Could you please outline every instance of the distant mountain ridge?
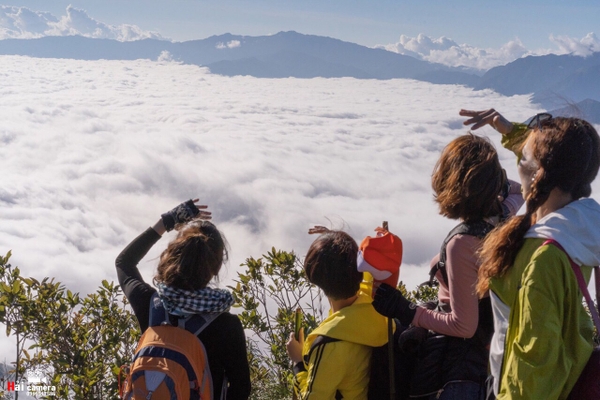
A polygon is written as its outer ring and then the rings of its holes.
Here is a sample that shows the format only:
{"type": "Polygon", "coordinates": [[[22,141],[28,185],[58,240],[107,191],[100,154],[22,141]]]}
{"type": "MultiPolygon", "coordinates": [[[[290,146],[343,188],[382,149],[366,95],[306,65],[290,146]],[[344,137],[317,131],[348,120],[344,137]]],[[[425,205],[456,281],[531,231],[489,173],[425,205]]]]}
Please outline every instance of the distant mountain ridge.
{"type": "Polygon", "coordinates": [[[600,102],[600,52],[587,57],[563,55],[529,56],[490,70],[479,76],[463,69],[432,63],[381,49],[370,48],[332,38],[289,32],[280,32],[274,35],[253,37],[228,34],[184,42],[172,42],[150,39],[128,42],[104,39],[94,39],[77,36],[47,37],[36,39],[12,39],[0,40],[0,54],[55,58],[68,58],[88,60],[108,59],[112,60],[157,59],[166,51],[174,60],[208,67],[214,73],[228,76],[247,75],[263,78],[276,78],[353,77],[359,79],[380,79],[409,78],[439,84],[459,84],[477,89],[491,89],[504,95],[532,94],[532,101],[547,109],[559,108],[567,104],[576,104],[585,100],[600,102]]]}
{"type": "Polygon", "coordinates": [[[407,78],[417,79],[420,75],[440,71],[469,76],[460,69],[432,63],[380,49],[374,49],[332,38],[301,34],[294,32],[281,32],[275,35],[254,37],[227,34],[204,39],[182,42],[172,42],[149,39],[131,42],[122,42],[106,39],[94,39],[78,36],[46,37],[35,39],[12,39],[0,40],[0,54],[21,55],[92,60],[103,59],[157,59],[163,51],[168,51],[173,58],[186,63],[207,66],[214,73],[228,75],[248,75],[273,78],[286,77],[310,78],[319,76],[326,77],[348,77],[378,79],[407,78]],[[257,66],[265,67],[265,71],[257,70],[257,66]]]}
{"type": "Polygon", "coordinates": [[[586,120],[591,123],[596,124],[600,124],[600,102],[590,99],[586,99],[576,104],[570,105],[556,109],[549,112],[555,116],[574,117],[581,118],[586,120]]]}

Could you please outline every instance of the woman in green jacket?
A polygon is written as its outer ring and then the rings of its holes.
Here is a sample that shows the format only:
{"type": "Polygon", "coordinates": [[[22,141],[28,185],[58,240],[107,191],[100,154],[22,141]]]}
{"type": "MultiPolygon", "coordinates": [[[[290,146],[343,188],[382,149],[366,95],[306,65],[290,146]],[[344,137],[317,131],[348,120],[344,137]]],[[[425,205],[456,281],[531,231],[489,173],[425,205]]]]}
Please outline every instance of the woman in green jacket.
{"type": "Polygon", "coordinates": [[[596,131],[588,122],[575,118],[554,118],[549,114],[537,114],[528,125],[511,123],[493,109],[485,111],[473,111],[461,110],[461,115],[470,117],[464,125],[472,125],[473,130],[488,124],[503,134],[503,144],[516,153],[526,207],[525,214],[513,218],[504,225],[490,233],[484,242],[477,291],[481,294],[489,290],[494,313],[495,331],[490,350],[490,364],[493,392],[497,399],[566,399],[591,355],[593,328],[582,303],[582,297],[569,258],[582,267],[585,278],[589,279],[591,267],[600,263],[600,205],[590,197],[592,181],[596,178],[600,163],[600,140],[596,131]],[[542,245],[549,238],[563,245],[564,251],[553,245],[542,245]]]}

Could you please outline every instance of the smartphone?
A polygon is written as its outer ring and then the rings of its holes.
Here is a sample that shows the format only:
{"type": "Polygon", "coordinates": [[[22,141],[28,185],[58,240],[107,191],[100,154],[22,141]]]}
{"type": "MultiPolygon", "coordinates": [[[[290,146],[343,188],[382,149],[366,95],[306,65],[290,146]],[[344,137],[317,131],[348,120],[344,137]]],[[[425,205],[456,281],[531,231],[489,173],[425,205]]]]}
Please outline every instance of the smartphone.
{"type": "Polygon", "coordinates": [[[298,307],[295,312],[294,333],[295,339],[299,341],[300,330],[302,326],[302,308],[298,307]]]}

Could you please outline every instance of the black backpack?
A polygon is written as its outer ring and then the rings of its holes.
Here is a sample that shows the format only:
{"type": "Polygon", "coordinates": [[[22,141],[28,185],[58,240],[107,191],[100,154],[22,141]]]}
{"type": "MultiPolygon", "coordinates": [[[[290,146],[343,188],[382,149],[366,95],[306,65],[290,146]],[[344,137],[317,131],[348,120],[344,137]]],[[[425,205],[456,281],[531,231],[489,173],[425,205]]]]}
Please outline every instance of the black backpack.
{"type": "MultiPolygon", "coordinates": [[[[394,387],[395,394],[391,393],[390,375],[389,344],[373,349],[371,361],[371,369],[368,400],[402,400],[417,396],[422,396],[439,391],[445,383],[451,380],[467,379],[479,382],[487,376],[487,346],[493,333],[493,318],[489,298],[480,300],[479,309],[479,322],[477,331],[473,338],[468,339],[456,338],[438,334],[423,328],[402,326],[398,320],[394,320],[396,327],[393,343],[394,387]]],[[[430,279],[421,285],[438,286],[435,276],[438,270],[447,285],[448,279],[445,267],[447,243],[457,234],[470,235],[482,239],[493,229],[492,225],[482,220],[473,222],[463,222],[451,230],[445,238],[440,250],[440,259],[430,271],[430,279]]],[[[423,306],[443,312],[443,306],[435,302],[429,302],[423,306]]]]}
{"type": "MultiPolygon", "coordinates": [[[[447,382],[453,381],[466,380],[479,383],[484,387],[484,382],[488,374],[487,368],[489,353],[488,347],[493,333],[493,319],[490,298],[480,299],[478,308],[479,316],[478,327],[473,337],[467,339],[443,335],[428,330],[427,338],[419,345],[415,355],[414,367],[411,372],[410,393],[411,397],[424,396],[439,392],[447,382]]],[[[448,278],[446,270],[446,247],[448,243],[455,235],[460,234],[473,236],[483,239],[494,227],[490,224],[482,220],[473,222],[463,222],[450,231],[445,239],[441,248],[439,262],[431,269],[429,281],[423,284],[435,285],[435,275],[439,271],[444,283],[448,284],[448,278]]],[[[430,304],[430,308],[435,309],[440,312],[447,312],[448,306],[439,302],[435,304],[430,304]]]]}
{"type": "Polygon", "coordinates": [[[429,273],[430,277],[428,281],[424,282],[420,286],[426,285],[431,286],[437,286],[435,275],[436,275],[439,270],[445,283],[448,284],[448,277],[445,265],[446,263],[446,247],[449,241],[456,235],[460,234],[472,236],[482,239],[495,227],[484,220],[479,221],[469,222],[463,222],[456,226],[449,232],[444,241],[440,250],[440,257],[438,263],[432,267],[429,273]]]}

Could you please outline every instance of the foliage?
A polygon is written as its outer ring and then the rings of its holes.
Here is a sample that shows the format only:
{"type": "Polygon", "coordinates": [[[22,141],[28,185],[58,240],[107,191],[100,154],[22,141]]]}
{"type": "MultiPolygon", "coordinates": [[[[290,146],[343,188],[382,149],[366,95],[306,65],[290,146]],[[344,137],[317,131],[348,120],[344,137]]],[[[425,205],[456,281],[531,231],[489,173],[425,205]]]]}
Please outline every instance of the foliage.
{"type": "Polygon", "coordinates": [[[248,258],[241,266],[246,268],[242,273],[238,273],[237,286],[231,287],[237,306],[242,310],[239,316],[243,326],[254,333],[254,337],[248,340],[249,356],[253,386],[252,399],[276,399],[292,398],[292,374],[285,344],[293,330],[295,310],[299,307],[303,309],[303,325],[305,333],[312,331],[323,318],[322,293],[306,279],[301,263],[294,253],[273,249],[258,259],[248,258]]]}
{"type": "Polygon", "coordinates": [[[5,323],[7,336],[13,334],[17,340],[15,371],[20,378],[25,370],[42,367],[52,377],[50,385],[56,386],[57,399],[115,399],[118,395],[118,369],[129,360],[140,335],[137,322],[131,312],[125,309],[127,302],[118,285],[104,281],[97,291],[83,298],[67,289],[59,282],[45,277],[42,281],[21,276],[20,270],[9,265],[10,253],[0,260],[0,322],[5,323]],[[26,349],[25,342],[33,342],[26,349]]]}
{"type": "MultiPolygon", "coordinates": [[[[0,322],[6,325],[6,334],[16,338],[16,359],[10,378],[19,381],[26,370],[43,367],[57,390],[57,399],[117,399],[119,367],[129,362],[140,335],[135,317],[127,308],[127,301],[118,285],[104,281],[96,292],[83,297],[65,288],[61,283],[49,278],[40,280],[22,277],[19,269],[9,264],[10,252],[4,257],[0,257],[0,322]]],[[[320,291],[306,279],[301,262],[294,253],[273,249],[259,259],[249,258],[242,265],[244,271],[238,274],[236,287],[231,287],[243,326],[254,333],[248,339],[248,352],[253,390],[251,396],[252,400],[292,399],[292,372],[285,345],[293,329],[295,310],[300,307],[303,311],[302,323],[306,334],[311,331],[324,319],[323,297],[320,291]]],[[[423,302],[437,298],[437,288],[422,287],[409,292],[401,281],[398,287],[410,301],[423,302]]]]}
{"type": "MultiPolygon", "coordinates": [[[[28,353],[24,349],[26,341],[32,339],[31,328],[29,321],[28,314],[31,308],[21,306],[27,303],[31,293],[25,293],[22,286],[20,276],[20,272],[18,268],[12,268],[8,262],[11,256],[10,250],[5,257],[0,256],[0,321],[6,325],[6,336],[14,333],[16,341],[16,357],[15,368],[12,372],[12,376],[16,382],[20,381],[24,373],[24,369],[22,359],[23,355],[28,353]]],[[[18,392],[15,397],[18,398],[18,392]]]]}
{"type": "Polygon", "coordinates": [[[438,286],[429,286],[427,285],[419,286],[414,290],[409,292],[407,289],[405,284],[401,281],[400,281],[397,287],[408,300],[412,302],[419,303],[424,303],[429,301],[433,301],[437,300],[438,296],[438,286]]]}
{"type": "MultiPolygon", "coordinates": [[[[246,269],[238,274],[237,287],[231,287],[237,306],[242,310],[239,316],[244,327],[254,333],[253,337],[248,339],[248,353],[253,388],[251,398],[255,400],[288,399],[292,396],[291,380],[292,376],[290,362],[287,355],[285,344],[293,328],[294,313],[297,307],[303,307],[303,324],[306,334],[315,328],[324,318],[321,292],[306,279],[301,262],[294,253],[277,250],[273,248],[269,253],[257,259],[249,258],[241,265],[246,269]]],[[[408,292],[402,281],[398,287],[410,301],[423,302],[437,298],[437,287],[424,287],[408,292]]]]}
{"type": "Polygon", "coordinates": [[[11,381],[15,381],[15,373],[10,371],[10,367],[4,362],[0,362],[0,400],[7,400],[10,398],[8,393],[3,391],[7,382],[11,381]]]}

